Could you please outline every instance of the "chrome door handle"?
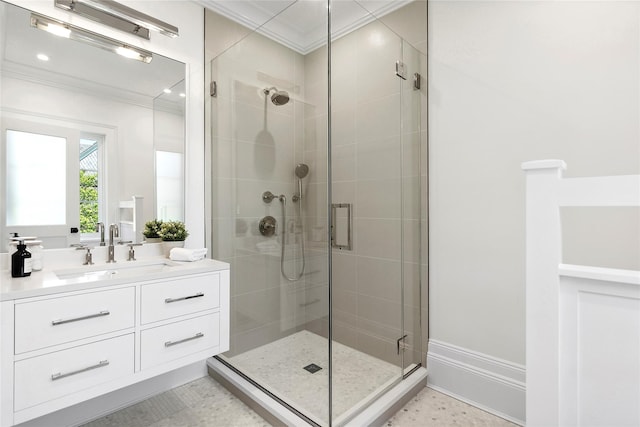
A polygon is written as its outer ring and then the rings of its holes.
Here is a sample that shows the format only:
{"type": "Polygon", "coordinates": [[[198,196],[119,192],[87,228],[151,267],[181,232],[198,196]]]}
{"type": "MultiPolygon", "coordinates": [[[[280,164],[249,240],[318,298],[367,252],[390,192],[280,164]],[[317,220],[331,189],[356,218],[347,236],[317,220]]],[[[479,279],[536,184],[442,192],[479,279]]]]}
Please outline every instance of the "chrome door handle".
{"type": "Polygon", "coordinates": [[[165,347],[168,347],[183,343],[189,341],[200,338],[204,337],[203,333],[200,332],[195,335],[191,337],[176,341],[168,341],[164,343],[165,347]]]}
{"type": "Polygon", "coordinates": [[[109,310],[105,310],[98,313],[97,313],[79,317],[74,318],[64,319],[52,320],[51,322],[52,326],[60,325],[62,324],[74,322],[99,317],[106,316],[110,314],[109,310]]]}
{"type": "Polygon", "coordinates": [[[169,298],[165,299],[165,303],[170,303],[196,298],[203,297],[204,295],[204,293],[196,293],[198,294],[183,297],[177,298],[169,298]]]}
{"type": "Polygon", "coordinates": [[[51,375],[51,380],[53,381],[85,372],[91,370],[103,367],[109,365],[109,360],[101,360],[98,364],[94,365],[74,371],[66,373],[57,373],[51,375]]]}

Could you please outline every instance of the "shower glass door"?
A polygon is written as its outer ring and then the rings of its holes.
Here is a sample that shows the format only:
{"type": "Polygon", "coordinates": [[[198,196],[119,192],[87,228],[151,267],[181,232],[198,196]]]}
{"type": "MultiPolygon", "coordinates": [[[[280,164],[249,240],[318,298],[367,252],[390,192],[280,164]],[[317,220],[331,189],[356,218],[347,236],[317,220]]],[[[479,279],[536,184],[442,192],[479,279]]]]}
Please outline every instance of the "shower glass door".
{"type": "Polygon", "coordinates": [[[207,29],[215,33],[207,39],[217,41],[230,33],[245,34],[237,42],[214,53],[208,70],[215,93],[209,104],[212,178],[211,187],[211,243],[213,257],[231,263],[231,348],[222,359],[316,425],[329,425],[328,280],[328,260],[326,254],[326,214],[320,226],[311,213],[327,209],[327,191],[318,191],[319,182],[326,181],[327,119],[327,49],[326,44],[327,10],[325,3],[304,1],[288,4],[257,29],[251,30],[212,12],[207,13],[207,29]],[[298,36],[289,38],[283,28],[298,36]],[[324,153],[320,162],[314,153],[324,153]]]}
{"type": "Polygon", "coordinates": [[[207,10],[205,23],[211,96],[206,105],[209,121],[207,163],[210,170],[208,243],[213,257],[231,263],[231,316],[230,349],[221,360],[315,425],[343,425],[402,378],[410,368],[421,361],[420,321],[421,223],[423,205],[421,197],[423,142],[420,126],[424,92],[411,86],[424,60],[383,18],[402,15],[404,2],[389,2],[381,19],[354,1],[293,1],[268,3],[276,9],[258,26],[249,28],[226,17],[228,3],[218,13],[207,10]],[[329,13],[332,41],[328,45],[329,13]]]}
{"type": "Polygon", "coordinates": [[[332,273],[331,289],[332,293],[332,416],[334,425],[342,425],[401,380],[405,374],[420,363],[420,279],[421,141],[420,134],[422,91],[414,82],[416,74],[424,74],[419,52],[405,41],[383,19],[372,19],[372,13],[357,2],[335,2],[332,6],[333,41],[331,45],[331,198],[334,209],[342,213],[333,217],[334,241],[331,257],[332,273]],[[344,22],[352,22],[355,15],[364,24],[343,33],[344,22]],[[340,244],[351,241],[350,248],[340,244]]]}

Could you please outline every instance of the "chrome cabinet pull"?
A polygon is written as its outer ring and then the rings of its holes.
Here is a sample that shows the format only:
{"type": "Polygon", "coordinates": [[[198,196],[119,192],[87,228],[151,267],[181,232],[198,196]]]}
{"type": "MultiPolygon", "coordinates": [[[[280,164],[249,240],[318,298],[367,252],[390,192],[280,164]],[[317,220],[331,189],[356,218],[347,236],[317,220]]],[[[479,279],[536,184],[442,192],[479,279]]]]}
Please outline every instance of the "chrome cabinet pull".
{"type": "Polygon", "coordinates": [[[198,294],[183,297],[177,298],[169,298],[165,299],[165,303],[170,303],[196,298],[203,297],[204,295],[204,293],[196,293],[198,294]]]}
{"type": "Polygon", "coordinates": [[[94,365],[74,371],[66,373],[57,373],[51,375],[51,380],[53,381],[78,374],[95,369],[103,367],[109,365],[109,360],[101,360],[98,364],[94,365]]]}
{"type": "Polygon", "coordinates": [[[164,343],[165,347],[168,347],[183,343],[189,341],[200,338],[204,337],[203,333],[200,332],[195,335],[191,337],[176,341],[168,341],[164,343]]]}
{"type": "Polygon", "coordinates": [[[63,324],[94,318],[99,317],[106,316],[110,314],[109,310],[104,310],[94,314],[79,317],[66,319],[60,319],[51,321],[52,326],[63,324]]]}

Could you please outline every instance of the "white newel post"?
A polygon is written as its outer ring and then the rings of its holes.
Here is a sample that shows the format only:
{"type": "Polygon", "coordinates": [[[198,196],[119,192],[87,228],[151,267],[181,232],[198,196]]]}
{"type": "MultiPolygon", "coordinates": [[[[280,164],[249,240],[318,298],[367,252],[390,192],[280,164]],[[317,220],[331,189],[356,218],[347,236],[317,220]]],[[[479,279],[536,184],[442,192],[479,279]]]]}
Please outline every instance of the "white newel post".
{"type": "Polygon", "coordinates": [[[526,175],[526,416],[526,426],[550,427],[559,425],[559,335],[558,327],[559,315],[559,286],[558,267],[561,262],[561,239],[560,216],[558,205],[559,199],[559,186],[566,164],[560,160],[543,160],[523,163],[522,167],[526,175]]]}

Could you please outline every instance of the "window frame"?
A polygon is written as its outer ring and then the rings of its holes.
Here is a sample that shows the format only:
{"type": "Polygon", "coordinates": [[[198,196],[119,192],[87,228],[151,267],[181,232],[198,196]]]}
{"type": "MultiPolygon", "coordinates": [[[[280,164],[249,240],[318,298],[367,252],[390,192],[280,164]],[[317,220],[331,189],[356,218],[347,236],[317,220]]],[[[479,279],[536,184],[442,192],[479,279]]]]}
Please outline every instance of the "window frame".
{"type": "MultiPolygon", "coordinates": [[[[108,169],[109,165],[117,165],[117,127],[112,126],[65,119],[46,115],[40,115],[3,109],[0,115],[0,162],[3,166],[1,170],[6,173],[6,129],[35,133],[50,134],[51,131],[55,132],[66,131],[73,135],[76,142],[75,146],[79,147],[80,138],[85,135],[92,138],[98,136],[102,138],[100,162],[103,171],[99,174],[99,220],[107,224],[118,216],[116,210],[112,205],[117,198],[115,192],[119,186],[117,170],[110,173],[108,169]]],[[[73,224],[65,225],[66,231],[66,244],[61,244],[62,240],[57,238],[52,245],[47,245],[46,238],[44,244],[45,248],[59,248],[68,247],[73,244],[98,242],[99,238],[99,233],[82,236],[80,232],[74,234],[70,233],[70,227],[79,227],[79,156],[77,148],[73,164],[77,165],[74,172],[68,172],[68,177],[75,181],[75,198],[77,202],[74,210],[76,217],[73,224]]],[[[49,230],[50,226],[27,227],[18,231],[21,235],[28,235],[44,236],[49,230]]],[[[8,236],[6,221],[6,213],[5,209],[0,209],[0,235],[8,236]]],[[[0,186],[0,200],[6,204],[6,183],[0,186]]],[[[0,252],[5,251],[3,247],[0,252]]]]}

